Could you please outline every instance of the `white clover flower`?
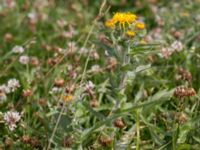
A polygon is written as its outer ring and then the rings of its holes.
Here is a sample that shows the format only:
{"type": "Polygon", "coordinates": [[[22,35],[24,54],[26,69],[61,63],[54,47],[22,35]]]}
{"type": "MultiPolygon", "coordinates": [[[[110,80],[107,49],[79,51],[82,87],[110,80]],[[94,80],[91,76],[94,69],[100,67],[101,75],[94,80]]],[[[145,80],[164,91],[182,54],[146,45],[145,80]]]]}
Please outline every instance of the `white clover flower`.
{"type": "Polygon", "coordinates": [[[173,50],[178,52],[182,50],[183,48],[183,46],[181,42],[179,41],[174,41],[171,45],[171,47],[173,50]]]}
{"type": "Polygon", "coordinates": [[[24,56],[20,56],[19,61],[21,64],[27,65],[28,64],[30,60],[29,56],[23,55],[24,56]]]}
{"type": "Polygon", "coordinates": [[[21,46],[16,45],[16,46],[13,47],[12,50],[13,53],[23,53],[24,52],[24,48],[21,46]]]}
{"type": "Polygon", "coordinates": [[[0,85],[0,92],[6,93],[6,94],[10,93],[10,88],[4,84],[2,85],[0,85]]]}
{"type": "Polygon", "coordinates": [[[53,87],[49,92],[51,94],[57,94],[62,92],[62,88],[57,87],[53,87]]]}
{"type": "Polygon", "coordinates": [[[172,51],[170,48],[162,48],[160,54],[161,57],[167,59],[170,57],[173,52],[172,51]]]}
{"type": "Polygon", "coordinates": [[[100,66],[98,65],[94,65],[91,67],[91,71],[94,72],[99,72],[100,68],[100,66]]]}
{"type": "Polygon", "coordinates": [[[30,20],[32,23],[36,23],[38,20],[38,14],[35,12],[29,12],[31,13],[27,13],[29,14],[27,15],[30,20]]]}
{"type": "Polygon", "coordinates": [[[85,85],[85,89],[89,91],[93,89],[95,86],[92,81],[90,81],[85,85]]]}
{"type": "Polygon", "coordinates": [[[20,121],[21,117],[19,113],[17,112],[11,111],[9,111],[4,114],[4,119],[5,123],[8,127],[10,131],[12,131],[17,127],[16,124],[16,123],[20,121]]]}
{"type": "Polygon", "coordinates": [[[10,79],[7,84],[7,86],[10,90],[10,91],[14,92],[18,87],[20,87],[19,81],[15,79],[10,79]]]}

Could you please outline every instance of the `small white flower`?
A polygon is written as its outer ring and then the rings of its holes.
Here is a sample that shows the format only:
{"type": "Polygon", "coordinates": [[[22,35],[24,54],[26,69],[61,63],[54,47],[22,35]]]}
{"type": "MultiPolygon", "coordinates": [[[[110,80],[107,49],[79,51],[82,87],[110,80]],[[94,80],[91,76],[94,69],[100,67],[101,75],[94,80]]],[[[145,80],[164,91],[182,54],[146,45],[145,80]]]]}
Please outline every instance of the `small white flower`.
{"type": "Polygon", "coordinates": [[[181,42],[179,41],[174,41],[171,45],[171,47],[173,50],[178,52],[182,50],[183,48],[183,46],[181,42]]]}
{"type": "Polygon", "coordinates": [[[160,51],[160,56],[163,58],[168,59],[172,53],[172,50],[169,48],[162,48],[161,53],[160,51]]]}
{"type": "Polygon", "coordinates": [[[16,46],[13,47],[12,50],[13,53],[23,53],[24,52],[24,48],[21,46],[16,45],[16,46]]]}
{"type": "Polygon", "coordinates": [[[78,48],[79,47],[77,47],[75,42],[71,42],[67,44],[68,48],[71,52],[76,52],[78,48]]]}
{"type": "Polygon", "coordinates": [[[16,123],[20,121],[21,117],[19,113],[17,112],[11,111],[9,111],[5,113],[4,116],[4,120],[9,129],[12,131],[17,127],[16,124],[16,123]]]}
{"type": "Polygon", "coordinates": [[[90,81],[86,84],[85,88],[87,91],[91,91],[95,86],[92,81],[90,81]]]}
{"type": "Polygon", "coordinates": [[[91,67],[91,71],[94,72],[99,72],[100,68],[100,66],[98,65],[94,65],[91,67]]]}
{"type": "Polygon", "coordinates": [[[29,56],[23,55],[24,56],[20,56],[19,61],[20,63],[25,65],[29,63],[30,59],[29,56]]]}
{"type": "Polygon", "coordinates": [[[107,50],[105,50],[104,54],[106,55],[104,56],[109,56],[109,54],[107,50]]]}
{"type": "Polygon", "coordinates": [[[10,93],[10,88],[4,84],[0,86],[0,92],[7,93],[7,94],[10,93]]]}
{"type": "Polygon", "coordinates": [[[10,91],[14,92],[18,87],[20,87],[19,81],[15,79],[10,79],[8,82],[7,86],[10,90],[10,91]]]}
{"type": "Polygon", "coordinates": [[[62,88],[57,87],[53,87],[51,90],[51,91],[48,92],[51,94],[57,94],[62,92],[62,88]]]}
{"type": "Polygon", "coordinates": [[[35,12],[30,12],[29,14],[28,12],[28,17],[32,23],[36,23],[38,20],[38,14],[35,12]]]}

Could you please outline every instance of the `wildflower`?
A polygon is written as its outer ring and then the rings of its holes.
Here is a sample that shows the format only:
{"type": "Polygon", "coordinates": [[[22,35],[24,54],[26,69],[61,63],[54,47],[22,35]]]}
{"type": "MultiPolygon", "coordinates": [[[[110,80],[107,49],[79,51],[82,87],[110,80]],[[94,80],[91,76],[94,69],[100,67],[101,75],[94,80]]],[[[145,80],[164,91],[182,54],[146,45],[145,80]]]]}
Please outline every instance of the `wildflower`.
{"type": "Polygon", "coordinates": [[[13,39],[13,35],[10,33],[6,33],[4,36],[4,41],[9,42],[11,42],[13,39]]]}
{"type": "Polygon", "coordinates": [[[109,21],[108,19],[105,23],[105,26],[109,28],[114,28],[115,24],[115,23],[111,18],[109,21]]]}
{"type": "Polygon", "coordinates": [[[56,78],[54,81],[54,86],[58,87],[62,87],[64,85],[65,81],[61,78],[56,78]]]}
{"type": "Polygon", "coordinates": [[[174,96],[180,98],[188,97],[196,95],[196,91],[192,88],[190,88],[179,86],[181,87],[177,87],[174,92],[174,96]]]}
{"type": "Polygon", "coordinates": [[[19,61],[21,64],[27,65],[28,64],[30,60],[29,56],[23,55],[24,56],[20,56],[19,61]]]}
{"type": "Polygon", "coordinates": [[[90,55],[92,59],[98,60],[100,57],[96,50],[94,50],[90,53],[92,54],[90,55]]]}
{"type": "Polygon", "coordinates": [[[70,102],[73,98],[73,96],[69,94],[69,95],[64,96],[64,98],[63,98],[65,102],[70,102]]]}
{"type": "Polygon", "coordinates": [[[119,128],[123,128],[125,125],[122,119],[118,118],[120,119],[116,119],[113,123],[115,127],[119,128]]]}
{"type": "Polygon", "coordinates": [[[61,92],[62,90],[62,88],[58,87],[53,87],[49,93],[52,94],[57,94],[61,92]]]}
{"type": "Polygon", "coordinates": [[[10,79],[8,82],[7,86],[10,90],[10,91],[14,92],[18,87],[20,87],[19,81],[13,78],[14,79],[10,79]]]}
{"type": "Polygon", "coordinates": [[[174,41],[171,45],[171,47],[173,50],[178,52],[182,50],[183,48],[183,46],[181,42],[179,41],[174,41]]]}
{"type": "Polygon", "coordinates": [[[118,23],[119,23],[120,29],[122,26],[124,30],[125,29],[125,25],[128,24],[129,25],[135,21],[137,17],[135,14],[129,12],[127,13],[121,13],[117,12],[119,13],[115,13],[113,17],[112,16],[112,20],[115,24],[118,23]]]}
{"type": "Polygon", "coordinates": [[[28,97],[32,95],[32,93],[31,89],[25,89],[27,90],[24,89],[22,93],[23,98],[24,97],[28,97]]]}
{"type": "Polygon", "coordinates": [[[31,57],[30,60],[31,65],[35,67],[39,66],[40,63],[37,57],[31,57]]]}
{"type": "Polygon", "coordinates": [[[116,69],[118,63],[116,58],[112,57],[109,57],[107,60],[107,67],[106,68],[111,71],[114,71],[112,70],[116,69]]]}
{"type": "Polygon", "coordinates": [[[182,112],[178,112],[180,113],[175,113],[175,121],[179,123],[180,124],[185,124],[183,123],[187,122],[188,118],[186,114],[182,112]]]}
{"type": "Polygon", "coordinates": [[[0,86],[0,92],[6,93],[6,94],[10,93],[10,88],[4,84],[0,86]]]}
{"type": "Polygon", "coordinates": [[[18,123],[21,118],[20,114],[17,112],[9,111],[5,113],[4,116],[4,120],[7,125],[8,126],[10,131],[13,131],[17,126],[16,125],[17,121],[18,123]]]}
{"type": "Polygon", "coordinates": [[[91,72],[97,73],[100,72],[100,66],[98,65],[93,65],[91,68],[91,72]]]}
{"type": "Polygon", "coordinates": [[[111,145],[112,141],[112,139],[110,137],[106,136],[101,136],[99,139],[99,143],[103,146],[107,147],[107,146],[111,145]]]}
{"type": "Polygon", "coordinates": [[[135,32],[130,30],[129,29],[126,33],[126,35],[130,37],[134,37],[135,36],[135,32]]]}
{"type": "Polygon", "coordinates": [[[165,58],[166,59],[167,59],[171,56],[172,52],[169,48],[162,48],[160,55],[161,53],[161,57],[165,58]]]}
{"type": "Polygon", "coordinates": [[[21,46],[16,45],[16,46],[13,47],[12,50],[13,53],[23,53],[24,52],[24,48],[21,46]]]}
{"type": "Polygon", "coordinates": [[[31,139],[32,138],[28,135],[23,135],[20,139],[22,143],[27,144],[29,144],[31,139]]]}
{"type": "Polygon", "coordinates": [[[145,28],[145,24],[141,22],[137,22],[135,25],[136,28],[140,30],[143,30],[145,28]]]}
{"type": "Polygon", "coordinates": [[[189,72],[181,68],[178,68],[177,70],[179,76],[180,74],[179,78],[176,79],[183,80],[191,82],[192,78],[192,74],[189,72]]]}
{"type": "Polygon", "coordinates": [[[95,86],[92,81],[89,81],[85,86],[85,90],[87,91],[91,91],[95,86]]]}

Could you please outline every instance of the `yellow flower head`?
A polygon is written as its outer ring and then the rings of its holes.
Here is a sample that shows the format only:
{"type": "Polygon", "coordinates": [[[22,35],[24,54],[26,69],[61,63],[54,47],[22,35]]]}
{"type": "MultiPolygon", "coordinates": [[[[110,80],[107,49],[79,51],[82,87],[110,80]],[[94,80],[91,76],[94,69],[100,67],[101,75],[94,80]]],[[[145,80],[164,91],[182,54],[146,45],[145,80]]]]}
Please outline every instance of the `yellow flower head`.
{"type": "Polygon", "coordinates": [[[112,21],[115,23],[119,23],[120,27],[123,27],[125,30],[125,24],[129,24],[128,25],[132,23],[136,20],[137,16],[135,14],[129,13],[115,13],[113,17],[112,16],[112,21]]]}
{"type": "Polygon", "coordinates": [[[63,98],[65,102],[70,102],[73,98],[73,96],[69,94],[69,95],[64,96],[64,98],[63,98]]]}
{"type": "Polygon", "coordinates": [[[128,35],[130,37],[134,37],[135,36],[135,32],[130,30],[129,29],[126,33],[126,35],[128,35]]]}
{"type": "Polygon", "coordinates": [[[109,28],[114,28],[115,24],[115,22],[114,21],[110,19],[111,20],[107,20],[105,23],[105,26],[109,28]]]}
{"type": "Polygon", "coordinates": [[[145,24],[141,22],[137,22],[135,25],[136,28],[140,30],[143,30],[145,28],[145,24]]]}

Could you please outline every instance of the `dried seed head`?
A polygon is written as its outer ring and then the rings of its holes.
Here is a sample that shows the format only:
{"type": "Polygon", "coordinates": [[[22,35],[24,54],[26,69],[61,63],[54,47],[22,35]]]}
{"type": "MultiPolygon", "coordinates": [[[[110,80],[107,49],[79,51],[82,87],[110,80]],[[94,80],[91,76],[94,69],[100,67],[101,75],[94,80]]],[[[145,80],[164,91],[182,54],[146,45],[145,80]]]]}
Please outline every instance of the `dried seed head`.
{"type": "Polygon", "coordinates": [[[117,59],[113,57],[109,57],[111,58],[108,58],[107,63],[107,69],[112,71],[112,70],[116,69],[117,65],[117,59]]]}
{"type": "Polygon", "coordinates": [[[111,145],[112,141],[112,139],[110,137],[106,136],[101,136],[99,139],[99,143],[103,146],[107,147],[107,146],[111,145]]]}
{"type": "Polygon", "coordinates": [[[185,124],[183,123],[187,122],[188,118],[187,118],[186,114],[185,114],[181,112],[182,113],[176,113],[175,116],[175,120],[180,124],[185,124]]]}
{"type": "Polygon", "coordinates": [[[73,92],[75,89],[75,85],[69,85],[71,86],[67,86],[65,90],[66,93],[73,93],[73,92]]]}
{"type": "Polygon", "coordinates": [[[71,146],[73,143],[74,142],[72,138],[68,136],[65,136],[62,141],[62,146],[65,147],[69,147],[67,148],[71,147],[71,146]]]}
{"type": "Polygon", "coordinates": [[[23,135],[20,140],[21,140],[21,142],[25,144],[29,144],[31,139],[29,135],[23,135]]]}
{"type": "Polygon", "coordinates": [[[113,124],[114,124],[115,127],[119,128],[123,128],[125,125],[122,119],[116,119],[113,124]]]}
{"type": "Polygon", "coordinates": [[[41,147],[41,143],[39,141],[36,137],[34,137],[30,139],[30,145],[35,148],[37,148],[41,147]]]}
{"type": "Polygon", "coordinates": [[[71,78],[69,79],[75,79],[77,76],[77,74],[75,70],[71,70],[68,72],[68,76],[71,78]]]}
{"type": "Polygon", "coordinates": [[[40,106],[44,106],[46,104],[46,100],[42,98],[41,97],[38,101],[38,103],[40,106]]]}
{"type": "Polygon", "coordinates": [[[63,87],[65,82],[62,78],[56,78],[54,81],[54,86],[59,87],[63,87]]]}
{"type": "Polygon", "coordinates": [[[12,139],[7,137],[5,140],[5,146],[8,147],[12,147],[13,145],[13,140],[12,139]]]}
{"type": "Polygon", "coordinates": [[[90,106],[93,107],[97,107],[98,105],[98,101],[95,99],[94,99],[90,101],[90,106]]]}
{"type": "Polygon", "coordinates": [[[181,87],[177,87],[174,92],[174,96],[179,98],[190,97],[195,95],[196,93],[196,92],[193,88],[189,88],[180,86],[181,87]]]}
{"type": "Polygon", "coordinates": [[[57,59],[49,58],[47,61],[48,65],[53,66],[57,64],[58,62],[58,60],[57,59]]]}
{"type": "Polygon", "coordinates": [[[41,46],[41,48],[46,49],[44,50],[51,51],[53,49],[52,46],[51,46],[47,44],[44,44],[44,42],[41,46]]]}
{"type": "Polygon", "coordinates": [[[7,42],[11,42],[13,39],[13,35],[10,33],[6,33],[4,36],[4,41],[7,42]]]}
{"type": "Polygon", "coordinates": [[[32,95],[32,93],[31,89],[25,89],[27,90],[23,90],[22,96],[24,97],[28,97],[32,95]]]}
{"type": "Polygon", "coordinates": [[[177,72],[180,77],[177,79],[182,80],[184,80],[190,82],[192,81],[192,77],[191,73],[181,68],[179,68],[178,67],[177,72]]]}
{"type": "Polygon", "coordinates": [[[39,66],[39,61],[37,57],[31,57],[30,61],[31,65],[35,67],[39,66]]]}

